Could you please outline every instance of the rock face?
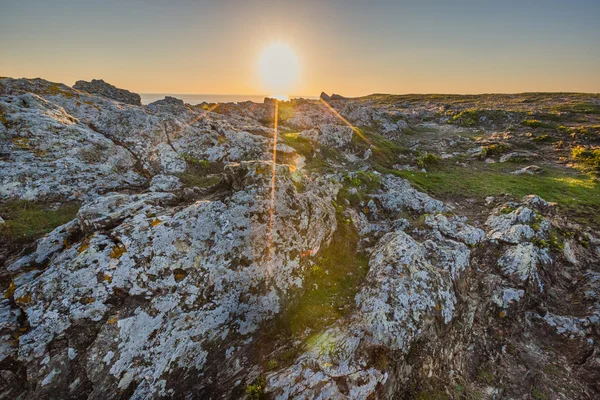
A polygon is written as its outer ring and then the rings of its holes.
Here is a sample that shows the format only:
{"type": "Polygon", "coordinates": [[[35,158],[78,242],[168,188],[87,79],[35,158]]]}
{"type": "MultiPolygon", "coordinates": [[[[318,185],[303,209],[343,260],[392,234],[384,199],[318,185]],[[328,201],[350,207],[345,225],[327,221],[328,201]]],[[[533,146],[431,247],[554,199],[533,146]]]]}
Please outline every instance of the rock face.
{"type": "Polygon", "coordinates": [[[124,103],[141,106],[141,97],[137,94],[124,89],[120,89],[102,80],[93,79],[91,82],[81,80],[76,82],[72,87],[75,89],[98,95],[124,103]]]}
{"type": "MultiPolygon", "coordinates": [[[[433,198],[442,190],[424,191],[440,172],[419,172],[421,151],[441,154],[438,169],[464,162],[485,165],[482,158],[468,156],[491,151],[489,143],[473,149],[473,140],[456,137],[454,125],[483,120],[487,125],[504,125],[505,112],[471,116],[468,108],[450,118],[453,108],[429,99],[423,103],[376,95],[360,99],[322,95],[322,100],[280,102],[275,116],[275,102],[189,105],[171,96],[143,107],[137,96],[100,81],[78,82],[74,88],[41,80],[0,78],[0,240],[2,300],[0,304],[0,398],[160,399],[165,398],[385,399],[390,398],[597,398],[600,379],[600,239],[595,231],[564,214],[567,209],[532,194],[524,197],[487,193],[478,200],[463,196],[433,198]],[[55,224],[23,244],[19,229],[31,220],[47,222],[32,211],[39,207],[49,214],[74,201],[79,206],[66,223],[55,224]]],[[[507,174],[510,182],[534,177],[507,174]]],[[[488,138],[509,137],[493,132],[488,138]]],[[[513,155],[502,162],[517,163],[513,155]]]]}

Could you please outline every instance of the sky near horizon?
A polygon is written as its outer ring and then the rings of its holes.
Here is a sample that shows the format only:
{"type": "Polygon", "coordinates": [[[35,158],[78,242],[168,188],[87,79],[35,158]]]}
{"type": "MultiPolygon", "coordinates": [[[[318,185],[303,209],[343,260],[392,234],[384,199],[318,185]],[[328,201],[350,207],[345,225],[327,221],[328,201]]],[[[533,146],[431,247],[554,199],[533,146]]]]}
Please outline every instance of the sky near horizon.
{"type": "Polygon", "coordinates": [[[259,78],[258,61],[260,51],[273,42],[285,42],[298,57],[300,74],[287,94],[316,96],[322,91],[354,96],[376,93],[466,93],[560,91],[600,92],[600,0],[508,0],[502,1],[480,0],[437,1],[345,0],[262,1],[242,0],[201,1],[179,0],[30,1],[0,0],[0,76],[42,78],[72,85],[76,80],[101,78],[119,87],[141,93],[270,94],[259,78]]]}

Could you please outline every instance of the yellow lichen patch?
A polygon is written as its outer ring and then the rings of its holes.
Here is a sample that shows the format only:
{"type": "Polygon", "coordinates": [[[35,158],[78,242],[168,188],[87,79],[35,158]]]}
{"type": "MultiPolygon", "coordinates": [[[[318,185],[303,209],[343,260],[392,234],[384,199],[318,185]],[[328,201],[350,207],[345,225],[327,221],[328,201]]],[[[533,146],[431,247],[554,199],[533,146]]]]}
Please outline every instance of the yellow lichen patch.
{"type": "Polygon", "coordinates": [[[13,281],[11,281],[8,288],[7,289],[4,293],[4,298],[7,298],[12,297],[16,289],[16,287],[13,281]]]}
{"type": "Polygon", "coordinates": [[[152,226],[154,227],[158,225],[163,221],[158,218],[154,219],[151,223],[152,226]]]}
{"type": "Polygon", "coordinates": [[[120,244],[113,247],[113,248],[110,254],[110,257],[113,259],[119,259],[126,251],[126,247],[120,244]]]}
{"type": "Polygon", "coordinates": [[[103,279],[109,283],[113,282],[112,281],[112,276],[107,274],[104,274],[103,277],[103,279]]]}
{"type": "Polygon", "coordinates": [[[81,244],[78,250],[78,254],[80,254],[82,253],[90,247],[89,239],[85,239],[81,244]]]}
{"type": "Polygon", "coordinates": [[[219,144],[221,144],[227,141],[227,139],[225,137],[221,136],[219,136],[218,141],[219,144]]]}
{"type": "Polygon", "coordinates": [[[16,302],[19,303],[24,304],[28,304],[30,303],[32,299],[30,294],[27,294],[15,299],[16,302]]]}
{"type": "Polygon", "coordinates": [[[175,281],[178,282],[182,281],[186,276],[186,274],[184,273],[175,273],[174,276],[175,281]]]}
{"type": "Polygon", "coordinates": [[[28,150],[32,148],[31,147],[29,143],[30,139],[28,138],[22,137],[12,138],[12,143],[19,148],[24,150],[28,150]]]}
{"type": "Polygon", "coordinates": [[[48,95],[52,95],[56,96],[57,95],[61,95],[66,98],[72,98],[74,94],[66,90],[62,89],[60,85],[56,83],[54,83],[47,87],[47,88],[44,93],[44,94],[48,95]]]}
{"type": "Polygon", "coordinates": [[[111,324],[111,325],[116,323],[118,319],[117,316],[113,316],[111,317],[107,320],[108,325],[109,324],[111,324]]]}
{"type": "Polygon", "coordinates": [[[96,301],[94,297],[84,296],[81,300],[81,302],[86,304],[90,304],[96,301]]]}
{"type": "Polygon", "coordinates": [[[37,157],[44,158],[46,156],[48,152],[45,150],[38,149],[34,149],[33,152],[37,157]]]}
{"type": "Polygon", "coordinates": [[[256,172],[255,171],[256,175],[261,175],[263,172],[263,170],[259,167],[257,165],[256,172]]]}
{"type": "Polygon", "coordinates": [[[502,310],[499,314],[500,319],[501,318],[504,318],[506,315],[507,314],[503,311],[502,310]]]}

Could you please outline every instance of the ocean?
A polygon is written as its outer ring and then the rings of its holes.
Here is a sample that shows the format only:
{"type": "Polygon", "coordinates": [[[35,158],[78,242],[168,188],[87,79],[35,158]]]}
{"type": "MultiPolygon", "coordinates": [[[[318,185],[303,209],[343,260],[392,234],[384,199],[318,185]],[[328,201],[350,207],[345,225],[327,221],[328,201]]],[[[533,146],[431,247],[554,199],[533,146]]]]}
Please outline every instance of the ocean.
{"type": "MultiPolygon", "coordinates": [[[[158,93],[140,93],[141,99],[143,104],[148,104],[158,100],[162,99],[166,96],[174,97],[182,100],[186,103],[193,105],[199,104],[203,102],[212,103],[240,102],[251,101],[261,103],[263,102],[265,97],[270,97],[267,95],[234,95],[212,94],[180,94],[158,93]]],[[[307,99],[318,99],[320,96],[291,96],[291,98],[296,98],[301,97],[307,99]]]]}

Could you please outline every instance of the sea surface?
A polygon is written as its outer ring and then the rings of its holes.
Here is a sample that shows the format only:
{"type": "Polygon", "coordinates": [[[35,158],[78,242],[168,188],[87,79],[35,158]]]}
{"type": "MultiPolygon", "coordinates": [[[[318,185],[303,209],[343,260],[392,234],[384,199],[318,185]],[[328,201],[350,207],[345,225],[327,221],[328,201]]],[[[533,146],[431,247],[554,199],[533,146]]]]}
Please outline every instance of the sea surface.
{"type": "MultiPolygon", "coordinates": [[[[233,95],[213,94],[181,94],[159,93],[140,93],[141,99],[143,104],[148,104],[155,101],[163,99],[166,96],[174,97],[182,100],[186,103],[193,105],[199,104],[203,102],[212,103],[240,102],[251,101],[261,103],[263,102],[265,97],[270,97],[267,95],[239,95],[231,94],[233,95]]],[[[301,97],[307,99],[318,99],[318,96],[290,96],[293,98],[301,97]]]]}

